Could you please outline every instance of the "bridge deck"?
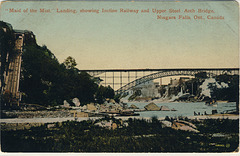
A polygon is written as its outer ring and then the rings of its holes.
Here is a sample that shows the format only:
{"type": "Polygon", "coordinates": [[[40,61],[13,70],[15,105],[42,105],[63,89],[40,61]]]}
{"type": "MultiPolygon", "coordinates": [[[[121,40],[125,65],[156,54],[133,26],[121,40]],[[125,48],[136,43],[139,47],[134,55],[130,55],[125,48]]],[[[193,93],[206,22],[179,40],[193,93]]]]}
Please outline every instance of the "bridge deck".
{"type": "Polygon", "coordinates": [[[81,71],[90,72],[129,72],[127,71],[131,72],[138,71],[136,72],[143,71],[178,71],[187,70],[191,71],[200,70],[239,70],[239,68],[179,68],[173,69],[175,68],[163,69],[151,69],[145,68],[147,69],[95,69],[97,70],[93,69],[87,70],[88,69],[84,70],[79,70],[81,73],[81,71]]]}
{"type": "MultiPolygon", "coordinates": [[[[206,72],[208,76],[218,75],[226,73],[233,75],[237,74],[238,76],[239,74],[239,68],[181,68],[173,69],[175,68],[163,69],[151,69],[148,68],[144,69],[108,69],[86,70],[79,70],[79,72],[86,72],[90,74],[91,76],[95,76],[100,77],[103,81],[99,83],[106,86],[109,85],[118,92],[118,91],[123,92],[137,85],[160,78],[161,79],[162,77],[177,76],[184,75],[189,76],[193,76],[198,73],[201,72],[206,72]]],[[[160,85],[162,81],[160,79],[160,85]]]]}

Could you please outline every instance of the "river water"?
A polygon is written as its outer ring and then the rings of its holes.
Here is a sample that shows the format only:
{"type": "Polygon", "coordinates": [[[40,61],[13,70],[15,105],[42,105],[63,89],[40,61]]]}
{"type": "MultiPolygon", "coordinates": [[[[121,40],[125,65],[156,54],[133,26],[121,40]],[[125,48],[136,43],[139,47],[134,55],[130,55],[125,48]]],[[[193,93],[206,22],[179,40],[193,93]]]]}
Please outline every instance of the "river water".
{"type": "MultiPolygon", "coordinates": [[[[184,116],[187,117],[194,116],[194,110],[196,113],[200,112],[200,114],[204,114],[205,110],[207,114],[212,114],[212,110],[217,110],[218,113],[228,110],[236,109],[236,104],[235,102],[225,103],[217,103],[219,104],[215,107],[213,106],[209,106],[205,105],[205,102],[186,103],[174,103],[176,102],[168,103],[162,103],[164,102],[159,103],[155,102],[156,105],[160,107],[163,106],[167,106],[170,110],[174,108],[174,109],[178,111],[152,111],[136,112],[139,113],[141,117],[151,117],[155,116],[160,117],[167,117],[165,116],[174,117],[184,116]]],[[[129,106],[132,104],[136,105],[138,108],[143,109],[144,107],[145,106],[151,102],[146,103],[142,102],[129,102],[128,105],[129,106]]]]}
{"type": "MultiPolygon", "coordinates": [[[[181,116],[188,117],[193,117],[194,115],[194,111],[196,112],[200,112],[202,115],[206,111],[207,114],[211,114],[213,110],[217,110],[219,114],[220,113],[226,110],[229,110],[236,109],[236,104],[235,102],[231,103],[218,103],[218,107],[206,106],[204,102],[192,103],[174,103],[176,102],[169,103],[159,102],[154,102],[157,106],[161,107],[162,106],[166,106],[170,109],[175,109],[178,111],[152,111],[136,112],[140,114],[140,118],[142,117],[147,118],[151,117],[156,116],[163,119],[167,116],[172,117],[177,117],[181,116]]],[[[72,121],[76,121],[74,120],[80,121],[92,119],[97,119],[100,117],[81,117],[79,118],[70,117],[66,118],[18,118],[0,119],[0,123],[46,123],[61,122],[69,120],[72,121]]],[[[136,102],[129,102],[128,105],[129,107],[132,103],[141,109],[142,109],[148,104],[151,102],[144,103],[144,102],[140,103],[136,102]]],[[[229,118],[233,118],[235,119],[239,117],[237,116],[233,117],[229,117],[229,118]]],[[[123,119],[128,119],[128,117],[119,117],[123,119]]],[[[200,117],[200,118],[205,116],[197,116],[200,117]]],[[[139,116],[136,117],[139,118],[139,116]]]]}

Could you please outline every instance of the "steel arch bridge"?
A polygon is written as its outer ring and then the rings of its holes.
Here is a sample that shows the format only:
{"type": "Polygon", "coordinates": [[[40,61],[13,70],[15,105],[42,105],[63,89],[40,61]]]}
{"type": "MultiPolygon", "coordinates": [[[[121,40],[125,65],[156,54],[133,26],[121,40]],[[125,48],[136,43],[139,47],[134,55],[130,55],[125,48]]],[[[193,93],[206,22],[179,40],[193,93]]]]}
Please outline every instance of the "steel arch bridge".
{"type": "Polygon", "coordinates": [[[187,76],[194,76],[199,73],[204,72],[206,73],[208,77],[213,77],[217,75],[225,74],[234,75],[239,75],[239,68],[205,68],[199,69],[201,68],[198,68],[194,69],[124,69],[104,70],[80,70],[83,71],[87,72],[92,76],[97,76],[101,74],[105,73],[105,77],[102,78],[106,80],[106,73],[112,73],[112,76],[107,78],[113,78],[112,85],[114,89],[114,84],[117,84],[117,82],[113,80],[118,76],[114,76],[114,73],[120,73],[120,76],[117,77],[120,79],[120,88],[116,89],[114,93],[120,94],[118,93],[123,93],[130,89],[134,88],[134,87],[152,80],[165,77],[174,76],[186,75],[187,76]],[[129,72],[135,72],[136,74],[139,72],[155,72],[150,74],[139,77],[135,76],[133,81],[130,81],[122,86],[122,73],[126,73],[124,72],[128,72],[128,80],[129,78],[129,72]]]}

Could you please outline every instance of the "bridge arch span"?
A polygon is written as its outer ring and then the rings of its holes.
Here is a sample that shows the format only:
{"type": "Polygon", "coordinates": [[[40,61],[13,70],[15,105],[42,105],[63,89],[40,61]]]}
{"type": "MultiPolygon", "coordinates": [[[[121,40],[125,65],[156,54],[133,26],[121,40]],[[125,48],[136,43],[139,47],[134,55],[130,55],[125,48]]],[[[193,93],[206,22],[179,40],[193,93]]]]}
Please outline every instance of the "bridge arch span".
{"type": "MultiPolygon", "coordinates": [[[[183,75],[188,76],[194,76],[199,73],[204,72],[206,73],[208,77],[212,77],[218,75],[215,71],[207,70],[173,70],[165,71],[166,70],[147,75],[137,79],[123,86],[114,92],[116,92],[118,94],[126,92],[126,91],[146,82],[151,81],[155,79],[166,77],[175,76],[179,76],[183,75]]],[[[227,72],[225,71],[218,71],[219,75],[221,73],[227,72]]]]}

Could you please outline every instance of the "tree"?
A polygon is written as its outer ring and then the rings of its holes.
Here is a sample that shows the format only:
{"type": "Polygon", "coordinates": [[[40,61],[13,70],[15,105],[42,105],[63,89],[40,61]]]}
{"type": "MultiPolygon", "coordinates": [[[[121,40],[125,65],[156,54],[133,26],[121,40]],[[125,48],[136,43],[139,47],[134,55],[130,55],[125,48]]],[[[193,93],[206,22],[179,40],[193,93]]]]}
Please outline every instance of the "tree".
{"type": "Polygon", "coordinates": [[[2,93],[2,87],[4,87],[4,73],[9,71],[8,70],[10,60],[14,54],[16,52],[14,51],[15,41],[14,32],[11,25],[2,21],[0,21],[0,46],[1,56],[1,74],[0,72],[1,78],[0,76],[1,82],[1,95],[2,93]]]}
{"type": "Polygon", "coordinates": [[[96,102],[100,104],[104,103],[104,102],[106,98],[113,99],[114,99],[115,94],[114,91],[110,86],[106,87],[105,87],[101,85],[102,86],[99,86],[97,91],[96,94],[96,102]]]}
{"type": "MultiPolygon", "coordinates": [[[[76,67],[77,64],[74,58],[70,56],[61,64],[60,64],[55,56],[45,45],[41,46],[37,45],[34,34],[29,31],[23,31],[25,37],[24,40],[24,48],[22,56],[22,63],[20,81],[20,91],[23,93],[22,102],[29,103],[34,103],[44,105],[58,105],[62,104],[64,100],[71,101],[72,99],[77,97],[82,104],[86,104],[90,102],[95,102],[95,98],[99,97],[98,99],[104,100],[106,98],[114,98],[114,90],[110,87],[98,87],[98,83],[102,80],[101,79],[92,77],[88,73],[84,72],[80,72],[76,67]]],[[[6,63],[6,58],[10,58],[14,53],[13,49],[15,45],[14,34],[13,30],[10,24],[0,22],[1,44],[1,65],[1,80],[3,85],[3,80],[2,76],[4,71],[8,65],[6,63]],[[6,34],[2,35],[5,31],[6,34]]],[[[99,101],[102,103],[104,101],[99,101]]]]}
{"type": "Polygon", "coordinates": [[[85,72],[81,72],[80,75],[79,73],[75,82],[76,83],[75,86],[76,87],[74,92],[76,96],[77,97],[78,97],[81,103],[82,104],[86,104],[90,102],[95,102],[94,96],[97,90],[98,86],[89,74],[85,72]]]}
{"type": "Polygon", "coordinates": [[[200,78],[204,79],[208,77],[206,72],[200,72],[196,74],[195,75],[196,78],[200,78]]]}
{"type": "Polygon", "coordinates": [[[224,88],[216,88],[213,93],[215,97],[219,100],[225,100],[237,102],[239,101],[239,76],[237,75],[231,75],[224,74],[217,76],[216,79],[219,84],[224,83],[228,85],[228,87],[224,88]]]}
{"type": "Polygon", "coordinates": [[[57,105],[62,104],[64,100],[70,101],[76,97],[80,100],[81,104],[85,104],[90,102],[94,102],[94,95],[97,89],[97,85],[94,81],[90,75],[85,72],[80,72],[74,67],[76,63],[74,58],[69,58],[67,62],[74,62],[69,64],[69,69],[64,64],[60,64],[52,52],[45,46],[42,47],[33,45],[27,45],[23,54],[22,74],[20,86],[21,90],[26,93],[25,102],[32,103],[36,103],[44,105],[57,105]]]}
{"type": "Polygon", "coordinates": [[[108,98],[113,99],[115,94],[113,89],[108,85],[108,87],[105,87],[104,97],[108,98]]]}
{"type": "Polygon", "coordinates": [[[2,21],[0,21],[0,52],[1,50],[0,56],[1,60],[0,75],[1,82],[0,89],[0,103],[2,107],[3,107],[10,104],[8,103],[13,100],[12,97],[13,96],[7,96],[8,95],[8,91],[4,91],[5,83],[5,77],[8,72],[9,68],[9,63],[12,58],[13,58],[15,53],[16,53],[14,49],[15,43],[15,38],[13,29],[11,25],[2,21]],[[8,97],[7,99],[6,96],[8,97]]]}
{"type": "Polygon", "coordinates": [[[96,94],[96,102],[100,104],[103,104],[105,100],[104,94],[105,90],[105,87],[101,85],[101,86],[98,87],[96,94]]]}
{"type": "Polygon", "coordinates": [[[75,68],[77,64],[75,60],[75,59],[70,56],[68,56],[65,60],[63,64],[65,65],[66,69],[74,69],[75,68]]]}
{"type": "Polygon", "coordinates": [[[22,64],[22,68],[20,84],[20,89],[21,91],[26,93],[25,102],[32,103],[37,103],[41,104],[46,105],[53,102],[53,98],[57,98],[56,97],[52,97],[50,92],[51,92],[53,88],[56,84],[57,78],[60,71],[59,64],[57,60],[54,56],[46,47],[42,47],[33,45],[25,45],[25,50],[22,57],[23,61],[22,64]]]}

